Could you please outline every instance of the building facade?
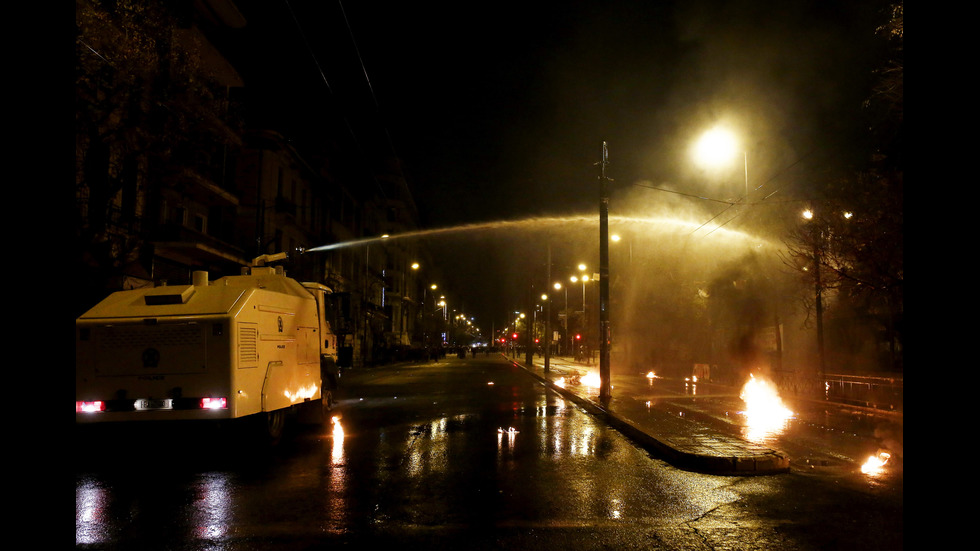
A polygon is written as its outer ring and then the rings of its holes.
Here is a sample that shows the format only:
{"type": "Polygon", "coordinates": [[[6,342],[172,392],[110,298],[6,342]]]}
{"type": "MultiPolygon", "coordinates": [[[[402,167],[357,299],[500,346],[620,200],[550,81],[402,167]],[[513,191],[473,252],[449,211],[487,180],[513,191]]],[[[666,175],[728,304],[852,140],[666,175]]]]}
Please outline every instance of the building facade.
{"type": "Polygon", "coordinates": [[[419,242],[403,239],[382,240],[381,235],[399,236],[417,229],[418,214],[398,163],[389,159],[361,175],[336,170],[338,152],[300,150],[276,128],[254,127],[246,117],[241,93],[248,85],[210,36],[244,28],[248,23],[231,0],[182,1],[170,3],[117,2],[109,13],[101,2],[76,2],[76,270],[84,279],[84,289],[76,301],[76,317],[112,291],[142,286],[188,283],[195,270],[207,270],[213,278],[237,273],[260,255],[286,252],[286,273],[300,280],[323,282],[335,292],[334,325],[339,337],[342,365],[368,365],[390,359],[394,350],[419,344],[422,291],[414,265],[422,255],[419,242]],[[328,244],[348,244],[322,253],[307,250],[328,244]]]}

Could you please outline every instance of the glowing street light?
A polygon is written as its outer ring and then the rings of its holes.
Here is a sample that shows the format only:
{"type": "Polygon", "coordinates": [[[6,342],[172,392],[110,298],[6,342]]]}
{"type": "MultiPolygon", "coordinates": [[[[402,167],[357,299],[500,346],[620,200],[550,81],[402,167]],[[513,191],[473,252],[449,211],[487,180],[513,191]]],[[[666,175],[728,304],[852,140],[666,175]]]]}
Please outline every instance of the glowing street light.
{"type": "Polygon", "coordinates": [[[573,283],[580,281],[582,282],[583,290],[583,311],[585,307],[585,285],[589,280],[589,276],[586,274],[582,274],[584,275],[578,276],[572,275],[569,280],[573,283]]]}
{"type": "MultiPolygon", "coordinates": [[[[568,290],[567,286],[564,286],[564,306],[563,310],[564,314],[562,317],[563,334],[564,336],[560,342],[560,348],[559,353],[564,352],[567,354],[567,345],[565,342],[565,338],[567,338],[568,328],[568,290]]],[[[552,285],[556,291],[561,291],[563,288],[562,282],[556,282],[552,285]]]]}
{"type": "MultiPolygon", "coordinates": [[[[628,245],[628,257],[630,265],[632,265],[632,256],[633,258],[632,249],[632,240],[627,241],[628,245]]],[[[623,240],[622,236],[618,234],[610,234],[610,240],[614,243],[618,243],[623,240]]]]}
{"type": "MultiPolygon", "coordinates": [[[[735,136],[730,130],[719,126],[711,129],[704,133],[696,142],[693,149],[693,154],[697,163],[703,166],[711,166],[718,167],[731,161],[737,154],[740,148],[738,141],[735,136]]],[[[743,160],[745,193],[744,197],[747,201],[748,195],[747,153],[743,148],[742,152],[743,160]]]]}
{"type": "Polygon", "coordinates": [[[694,149],[694,154],[697,160],[700,164],[711,165],[716,165],[728,162],[735,154],[738,150],[737,141],[733,133],[725,128],[720,127],[716,127],[709,130],[702,135],[695,144],[694,149]]]}
{"type": "MultiPolygon", "coordinates": [[[[812,237],[813,255],[813,269],[815,301],[815,307],[817,338],[818,368],[821,379],[823,379],[825,374],[824,340],[823,319],[822,286],[820,260],[821,254],[820,239],[812,237]]],[[[808,208],[803,211],[802,216],[807,222],[812,221],[815,215],[811,209],[808,208]]]]}

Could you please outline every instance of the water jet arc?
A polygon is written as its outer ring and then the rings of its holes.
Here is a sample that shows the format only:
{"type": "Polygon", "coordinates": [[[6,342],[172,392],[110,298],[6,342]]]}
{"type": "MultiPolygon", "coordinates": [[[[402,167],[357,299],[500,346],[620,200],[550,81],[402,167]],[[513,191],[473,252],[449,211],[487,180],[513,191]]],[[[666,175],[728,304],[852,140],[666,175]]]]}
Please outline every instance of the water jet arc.
{"type": "MultiPolygon", "coordinates": [[[[349,247],[354,247],[398,239],[421,238],[478,232],[505,230],[535,230],[550,227],[599,225],[598,215],[572,215],[570,216],[540,217],[517,220],[485,222],[432,229],[418,230],[384,236],[369,237],[319,246],[305,250],[306,253],[329,251],[349,247]]],[[[610,215],[609,220],[615,224],[656,225],[672,228],[676,230],[696,230],[704,224],[669,216],[652,216],[648,217],[638,216],[610,215]]],[[[768,240],[739,231],[715,227],[709,231],[719,230],[719,234],[730,237],[753,241],[772,246],[768,240]]]]}

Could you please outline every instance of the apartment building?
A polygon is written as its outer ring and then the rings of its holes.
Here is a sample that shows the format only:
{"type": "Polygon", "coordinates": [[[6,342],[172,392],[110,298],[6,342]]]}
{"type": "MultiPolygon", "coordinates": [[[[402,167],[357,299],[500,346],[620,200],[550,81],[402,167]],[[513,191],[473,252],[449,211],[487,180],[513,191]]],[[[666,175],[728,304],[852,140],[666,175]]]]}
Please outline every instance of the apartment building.
{"type": "Polygon", "coordinates": [[[189,283],[193,270],[209,270],[212,278],[235,273],[261,254],[287,252],[286,271],[299,279],[323,282],[337,293],[337,329],[347,366],[381,362],[391,347],[412,345],[423,291],[411,266],[420,255],[418,242],[394,240],[313,253],[307,250],[327,244],[349,243],[373,236],[404,234],[418,228],[414,202],[396,162],[356,170],[336,170],[338,151],[301,151],[278,128],[258,127],[244,116],[246,80],[211,37],[226,36],[249,24],[231,0],[116,3],[114,13],[107,13],[102,3],[80,0],[76,4],[76,269],[85,289],[77,298],[76,316],[113,290],[166,283],[189,283]]]}

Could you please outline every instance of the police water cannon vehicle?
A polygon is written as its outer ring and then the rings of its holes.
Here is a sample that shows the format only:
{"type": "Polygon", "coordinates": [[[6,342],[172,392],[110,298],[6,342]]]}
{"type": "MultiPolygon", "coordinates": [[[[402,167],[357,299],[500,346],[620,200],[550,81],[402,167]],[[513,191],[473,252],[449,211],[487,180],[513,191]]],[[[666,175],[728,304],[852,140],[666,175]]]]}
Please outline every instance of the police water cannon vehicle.
{"type": "Polygon", "coordinates": [[[184,421],[227,421],[250,418],[265,437],[277,440],[290,413],[307,422],[326,423],[338,382],[337,341],[328,318],[331,289],[319,283],[301,283],[285,275],[283,267],[264,265],[286,258],[284,253],[260,256],[238,274],[209,281],[207,271],[193,272],[191,284],[154,287],[114,292],[76,319],[76,424],[184,421]]]}

